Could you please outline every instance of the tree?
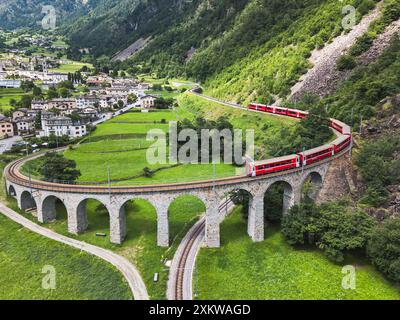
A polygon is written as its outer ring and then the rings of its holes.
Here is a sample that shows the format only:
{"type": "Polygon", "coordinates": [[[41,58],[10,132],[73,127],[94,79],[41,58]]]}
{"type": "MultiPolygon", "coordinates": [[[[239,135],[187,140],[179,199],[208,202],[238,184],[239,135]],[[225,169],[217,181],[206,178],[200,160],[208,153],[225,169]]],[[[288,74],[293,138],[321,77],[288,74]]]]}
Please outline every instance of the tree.
{"type": "Polygon", "coordinates": [[[129,94],[128,97],[128,103],[131,104],[135,103],[138,99],[138,97],[134,94],[129,94]]]}
{"type": "Polygon", "coordinates": [[[365,248],[375,222],[371,217],[364,212],[355,208],[350,207],[343,203],[329,203],[318,206],[311,201],[306,201],[292,208],[282,221],[282,231],[289,243],[293,245],[298,244],[304,245],[305,244],[314,245],[325,252],[330,259],[336,262],[342,262],[347,251],[365,248]]]}
{"type": "Polygon", "coordinates": [[[36,97],[41,97],[42,95],[42,91],[40,87],[35,86],[33,89],[33,96],[36,97]]]}
{"type": "Polygon", "coordinates": [[[47,99],[51,100],[59,97],[59,95],[57,91],[54,87],[50,87],[47,93],[47,99]]]}
{"type": "Polygon", "coordinates": [[[33,99],[33,96],[31,95],[23,95],[21,98],[21,99],[17,104],[18,107],[23,108],[29,108],[31,107],[31,103],[33,99]]]}
{"type": "Polygon", "coordinates": [[[65,158],[63,155],[56,153],[47,153],[43,159],[43,164],[40,170],[41,173],[46,180],[76,181],[81,175],[80,171],[76,169],[76,161],[65,158]]]}
{"type": "Polygon", "coordinates": [[[70,95],[70,93],[68,89],[63,87],[63,88],[58,89],[58,91],[59,95],[63,98],[68,98],[70,95]]]}
{"type": "Polygon", "coordinates": [[[22,89],[26,92],[32,91],[35,86],[36,85],[32,82],[34,81],[22,81],[21,84],[21,89],[22,89]]]}
{"type": "Polygon", "coordinates": [[[146,167],[144,168],[143,169],[143,175],[146,177],[151,177],[155,174],[154,173],[150,168],[146,167]]]}
{"type": "Polygon", "coordinates": [[[391,279],[400,282],[400,218],[395,218],[393,219],[388,219],[382,224],[377,225],[372,231],[367,247],[367,254],[374,265],[391,279]]]}
{"type": "Polygon", "coordinates": [[[34,122],[35,129],[39,129],[38,130],[42,129],[41,124],[41,111],[39,111],[36,116],[35,119],[35,124],[34,122]]]}
{"type": "Polygon", "coordinates": [[[10,99],[9,102],[10,106],[15,107],[17,106],[17,101],[14,99],[10,99]]]}
{"type": "Polygon", "coordinates": [[[122,100],[118,100],[117,104],[119,109],[122,109],[124,106],[124,102],[122,100]]]}

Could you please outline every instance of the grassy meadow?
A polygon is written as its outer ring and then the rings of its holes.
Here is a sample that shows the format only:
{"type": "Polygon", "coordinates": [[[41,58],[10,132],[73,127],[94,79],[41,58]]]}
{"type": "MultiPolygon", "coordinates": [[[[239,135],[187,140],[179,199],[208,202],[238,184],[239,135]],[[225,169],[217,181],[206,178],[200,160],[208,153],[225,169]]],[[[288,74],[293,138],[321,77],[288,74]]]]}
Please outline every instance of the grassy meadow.
{"type": "Polygon", "coordinates": [[[318,250],[306,248],[294,248],[287,244],[278,227],[271,226],[266,228],[266,241],[259,243],[253,243],[247,234],[247,226],[238,209],[221,224],[221,249],[202,249],[199,255],[197,263],[199,290],[199,299],[228,299],[239,300],[243,299],[270,300],[372,300],[380,299],[387,300],[400,300],[400,288],[395,286],[388,281],[373,267],[358,257],[348,257],[342,266],[331,262],[318,250]],[[343,290],[342,285],[342,269],[343,265],[354,265],[356,269],[356,290],[343,290]]]}
{"type": "Polygon", "coordinates": [[[22,89],[6,89],[0,88],[0,112],[4,112],[9,110],[13,107],[9,103],[12,98],[18,102],[25,93],[22,89]]]}
{"type": "MultiPolygon", "coordinates": [[[[171,248],[157,248],[157,219],[156,212],[152,205],[146,201],[139,199],[129,202],[125,205],[127,224],[127,237],[122,245],[111,245],[109,235],[110,229],[108,211],[98,202],[90,199],[87,203],[87,210],[89,226],[86,232],[78,236],[72,235],[68,233],[66,208],[60,203],[57,204],[57,220],[53,223],[44,225],[44,226],[61,234],[111,250],[125,257],[137,267],[146,285],[149,294],[152,299],[166,299],[166,289],[169,269],[162,263],[162,259],[172,259],[175,252],[182,239],[189,229],[205,211],[204,204],[199,200],[191,196],[181,196],[171,203],[169,210],[170,242],[171,248]],[[156,284],[153,279],[155,273],[159,273],[159,280],[156,284]],[[105,233],[106,237],[98,237],[95,233],[105,233]]],[[[119,283],[111,277],[107,284],[112,287],[119,283]]],[[[17,209],[15,199],[9,199],[11,208],[17,209]]],[[[20,212],[26,217],[37,222],[31,214],[20,212]]],[[[116,299],[126,297],[121,293],[116,299]]]]}
{"type": "MultiPolygon", "coordinates": [[[[110,264],[98,258],[34,233],[0,214],[0,300],[106,300],[133,299],[131,290],[120,272],[110,264]],[[42,280],[45,275],[42,271],[43,266],[53,266],[56,271],[56,290],[43,290],[42,285],[42,280]]],[[[1,201],[7,202],[3,183],[0,192],[1,201]]],[[[16,209],[16,200],[10,200],[10,207],[16,209]]],[[[0,166],[3,171],[4,165],[0,166]]]]}

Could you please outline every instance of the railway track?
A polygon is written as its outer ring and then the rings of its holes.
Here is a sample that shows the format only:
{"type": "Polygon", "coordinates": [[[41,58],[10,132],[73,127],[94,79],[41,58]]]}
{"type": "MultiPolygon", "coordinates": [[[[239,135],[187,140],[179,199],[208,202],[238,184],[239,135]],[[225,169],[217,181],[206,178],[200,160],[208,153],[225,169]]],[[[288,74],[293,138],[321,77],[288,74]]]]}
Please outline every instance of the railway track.
{"type": "MultiPolygon", "coordinates": [[[[182,240],[181,248],[177,251],[178,259],[177,265],[172,267],[171,271],[172,273],[172,283],[173,287],[172,290],[173,296],[168,297],[172,300],[186,300],[192,297],[192,276],[194,264],[198,249],[195,245],[200,243],[203,240],[205,231],[205,218],[202,218],[189,232],[183,241],[182,240]]],[[[232,199],[227,199],[219,207],[219,211],[221,214],[230,207],[233,205],[232,199]]]]}
{"type": "MultiPolygon", "coordinates": [[[[7,166],[4,171],[4,175],[8,181],[15,183],[21,186],[28,187],[32,189],[71,193],[113,194],[150,193],[164,191],[175,191],[212,188],[216,186],[234,185],[240,183],[266,179],[273,177],[299,172],[304,168],[299,168],[273,173],[266,175],[254,177],[249,177],[245,175],[219,179],[188,182],[182,183],[175,183],[141,186],[119,186],[97,185],[93,183],[82,184],[44,181],[28,178],[20,172],[21,166],[26,162],[43,156],[46,153],[39,153],[16,161],[7,166]]],[[[230,107],[255,112],[260,112],[253,110],[249,110],[237,104],[221,101],[217,99],[199,94],[192,91],[192,94],[199,96],[205,99],[223,104],[230,107]]],[[[314,165],[307,165],[308,168],[316,166],[332,160],[343,155],[346,151],[339,153],[333,157],[319,162],[314,165]]],[[[62,151],[67,148],[59,148],[54,151],[62,151]]]]}

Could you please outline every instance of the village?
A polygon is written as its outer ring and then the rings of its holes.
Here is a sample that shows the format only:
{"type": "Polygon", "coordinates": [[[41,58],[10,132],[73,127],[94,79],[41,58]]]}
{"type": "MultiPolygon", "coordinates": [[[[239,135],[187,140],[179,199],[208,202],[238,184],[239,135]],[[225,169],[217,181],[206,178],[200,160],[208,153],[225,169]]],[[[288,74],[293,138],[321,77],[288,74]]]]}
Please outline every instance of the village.
{"type": "Polygon", "coordinates": [[[25,50],[14,50],[0,57],[0,97],[5,93],[18,91],[33,92],[31,95],[25,94],[20,97],[29,96],[18,103],[15,98],[5,102],[12,106],[6,110],[0,109],[0,138],[4,141],[11,140],[12,144],[6,143],[5,150],[22,143],[22,139],[33,137],[41,138],[60,137],[75,139],[86,136],[97,125],[132,109],[143,112],[147,112],[151,109],[165,109],[173,107],[171,99],[163,99],[162,94],[148,94],[153,87],[150,83],[144,82],[130,76],[115,74],[111,75],[103,72],[94,72],[89,66],[83,65],[78,71],[68,72],[53,71],[63,65],[72,65],[72,61],[65,61],[61,58],[43,55],[38,55],[27,57],[25,50]]]}

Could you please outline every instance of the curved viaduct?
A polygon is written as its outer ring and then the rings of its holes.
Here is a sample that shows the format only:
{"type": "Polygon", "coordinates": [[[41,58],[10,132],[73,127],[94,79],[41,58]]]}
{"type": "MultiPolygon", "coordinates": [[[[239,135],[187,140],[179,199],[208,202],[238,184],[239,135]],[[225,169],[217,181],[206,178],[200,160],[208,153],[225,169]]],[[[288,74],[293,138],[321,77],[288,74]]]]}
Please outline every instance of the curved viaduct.
{"type": "Polygon", "coordinates": [[[264,195],[272,185],[279,182],[284,183],[284,212],[301,200],[301,192],[303,184],[310,179],[317,187],[321,188],[331,162],[348,152],[344,151],[331,159],[327,159],[317,164],[297,169],[259,177],[250,178],[245,176],[214,180],[175,184],[132,187],[71,185],[59,184],[30,179],[20,173],[20,167],[27,161],[37,157],[37,155],[22,159],[8,165],[5,169],[6,184],[8,193],[16,199],[21,210],[36,208],[38,220],[42,223],[47,223],[56,219],[56,200],[62,201],[68,212],[68,231],[73,234],[83,233],[88,228],[88,221],[86,211],[86,202],[90,199],[96,200],[103,204],[108,210],[110,219],[110,239],[112,243],[121,244],[126,236],[125,204],[131,200],[144,199],[151,203],[157,212],[157,244],[164,247],[169,246],[169,233],[168,208],[175,199],[183,195],[193,195],[202,200],[206,208],[206,232],[205,237],[207,247],[220,247],[220,224],[225,218],[224,214],[219,213],[219,207],[222,200],[226,198],[229,192],[236,190],[246,190],[251,196],[248,224],[248,234],[254,241],[259,242],[264,240],[264,195]]]}

